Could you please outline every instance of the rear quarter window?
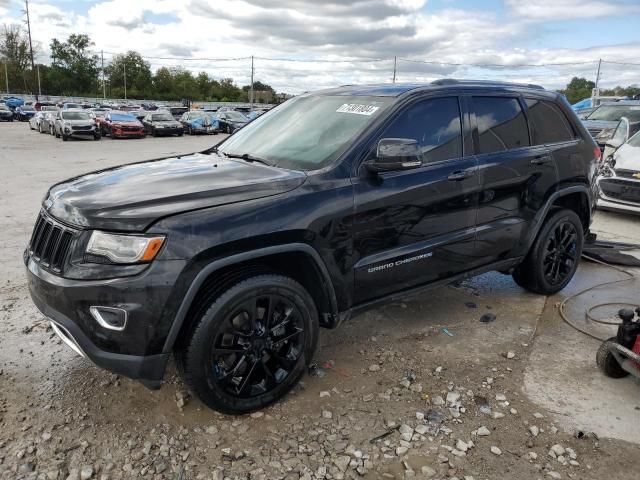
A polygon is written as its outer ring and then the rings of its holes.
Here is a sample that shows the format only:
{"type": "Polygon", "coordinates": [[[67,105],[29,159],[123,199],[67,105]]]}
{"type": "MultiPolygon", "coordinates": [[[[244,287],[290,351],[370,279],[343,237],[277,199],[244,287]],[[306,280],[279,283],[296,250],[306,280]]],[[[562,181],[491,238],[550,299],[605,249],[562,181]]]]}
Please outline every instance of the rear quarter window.
{"type": "Polygon", "coordinates": [[[527,98],[526,102],[528,109],[528,116],[533,128],[533,143],[539,145],[570,141],[575,138],[574,132],[567,118],[560,108],[551,102],[547,101],[527,98]]]}
{"type": "Polygon", "coordinates": [[[530,146],[527,123],[517,98],[505,97],[478,97],[472,97],[478,132],[479,148],[480,155],[530,146]]]}

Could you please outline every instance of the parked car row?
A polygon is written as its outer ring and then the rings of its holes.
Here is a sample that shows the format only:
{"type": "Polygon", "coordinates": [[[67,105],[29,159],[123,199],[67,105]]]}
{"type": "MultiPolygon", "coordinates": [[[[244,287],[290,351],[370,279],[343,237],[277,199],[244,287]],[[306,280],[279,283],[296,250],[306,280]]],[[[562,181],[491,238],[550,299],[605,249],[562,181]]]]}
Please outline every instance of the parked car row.
{"type": "MultiPolygon", "coordinates": [[[[103,108],[87,109],[62,108],[51,111],[47,110],[34,112],[28,119],[30,129],[43,133],[48,133],[65,141],[71,138],[93,138],[97,140],[106,135],[113,139],[120,138],[141,138],[147,135],[156,136],[181,136],[186,133],[191,135],[202,134],[232,133],[246,125],[251,120],[236,111],[214,112],[207,112],[200,110],[185,111],[177,121],[169,110],[141,111],[131,112],[107,110],[103,108]]],[[[7,119],[12,113],[0,107],[0,118],[5,111],[7,119]]]]}

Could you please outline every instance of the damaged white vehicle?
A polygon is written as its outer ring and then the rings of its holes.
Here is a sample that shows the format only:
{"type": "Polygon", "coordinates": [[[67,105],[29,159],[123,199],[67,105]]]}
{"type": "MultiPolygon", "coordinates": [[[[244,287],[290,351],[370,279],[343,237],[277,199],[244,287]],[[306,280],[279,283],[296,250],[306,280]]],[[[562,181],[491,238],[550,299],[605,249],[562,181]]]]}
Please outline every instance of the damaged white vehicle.
{"type": "Polygon", "coordinates": [[[603,161],[597,181],[598,187],[598,208],[608,210],[640,214],[640,132],[637,132],[603,161]]]}

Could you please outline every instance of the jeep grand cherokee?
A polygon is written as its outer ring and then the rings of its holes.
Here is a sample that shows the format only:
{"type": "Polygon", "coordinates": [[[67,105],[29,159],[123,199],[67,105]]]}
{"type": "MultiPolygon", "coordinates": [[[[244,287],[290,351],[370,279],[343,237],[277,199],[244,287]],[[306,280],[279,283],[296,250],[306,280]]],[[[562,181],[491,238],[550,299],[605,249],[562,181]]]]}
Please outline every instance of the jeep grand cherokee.
{"type": "Polygon", "coordinates": [[[32,299],[65,343],[103,368],[140,380],[151,388],[160,387],[168,360],[172,353],[187,384],[208,406],[226,412],[244,412],[266,406],[294,387],[313,357],[320,327],[333,328],[362,310],[414,291],[495,270],[511,274],[518,285],[543,295],[560,291],[574,276],[594,208],[594,175],[599,149],[561,95],[533,85],[446,80],[420,85],[348,86],[301,95],[271,110],[208,151],[106,169],[58,183],[48,191],[24,256],[32,299]]]}

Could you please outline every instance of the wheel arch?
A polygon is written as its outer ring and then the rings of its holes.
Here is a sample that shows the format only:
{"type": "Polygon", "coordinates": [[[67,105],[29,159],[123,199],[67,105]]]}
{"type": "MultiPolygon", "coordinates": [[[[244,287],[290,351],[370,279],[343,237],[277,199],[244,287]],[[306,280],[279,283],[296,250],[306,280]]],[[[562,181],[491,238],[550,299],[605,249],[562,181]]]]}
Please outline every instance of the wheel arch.
{"type": "Polygon", "coordinates": [[[196,318],[206,306],[206,299],[220,294],[242,280],[251,276],[269,273],[281,274],[292,278],[300,283],[309,293],[316,303],[321,326],[331,328],[337,326],[339,320],[336,296],[328,270],[316,250],[304,243],[293,243],[262,248],[229,256],[213,261],[200,270],[188,288],[175,317],[164,344],[163,353],[171,352],[188,333],[196,318]]]}
{"type": "Polygon", "coordinates": [[[548,199],[542,209],[539,210],[535,217],[533,226],[524,253],[528,252],[531,246],[535,240],[546,219],[554,208],[566,208],[575,212],[580,218],[583,224],[584,231],[585,235],[589,228],[591,220],[591,192],[587,186],[583,185],[573,185],[554,192],[548,199]]]}

